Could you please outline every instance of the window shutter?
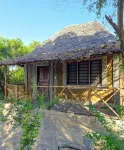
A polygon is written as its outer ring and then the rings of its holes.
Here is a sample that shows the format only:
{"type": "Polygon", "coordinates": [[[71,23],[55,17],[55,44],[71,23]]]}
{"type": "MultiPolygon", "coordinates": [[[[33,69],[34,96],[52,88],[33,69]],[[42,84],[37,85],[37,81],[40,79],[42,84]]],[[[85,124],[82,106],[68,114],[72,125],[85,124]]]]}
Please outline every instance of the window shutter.
{"type": "Polygon", "coordinates": [[[80,62],[78,65],[78,80],[79,84],[85,85],[89,84],[89,61],[83,61],[85,62],[80,62]]]}
{"type": "Polygon", "coordinates": [[[94,85],[99,84],[101,84],[101,60],[94,60],[90,62],[90,70],[91,68],[90,75],[90,84],[96,84],[94,85]]]}
{"type": "Polygon", "coordinates": [[[66,85],[67,83],[67,64],[64,60],[63,65],[63,85],[66,85]]]}
{"type": "Polygon", "coordinates": [[[67,67],[68,73],[67,80],[69,85],[70,84],[77,84],[77,62],[71,62],[73,63],[68,63],[67,67]]]}
{"type": "Polygon", "coordinates": [[[53,61],[50,61],[49,67],[50,71],[49,70],[50,74],[50,84],[52,87],[53,83],[53,79],[54,81],[53,76],[53,61]]]}
{"type": "Polygon", "coordinates": [[[102,86],[106,87],[107,85],[107,56],[103,56],[102,61],[102,86]]]}

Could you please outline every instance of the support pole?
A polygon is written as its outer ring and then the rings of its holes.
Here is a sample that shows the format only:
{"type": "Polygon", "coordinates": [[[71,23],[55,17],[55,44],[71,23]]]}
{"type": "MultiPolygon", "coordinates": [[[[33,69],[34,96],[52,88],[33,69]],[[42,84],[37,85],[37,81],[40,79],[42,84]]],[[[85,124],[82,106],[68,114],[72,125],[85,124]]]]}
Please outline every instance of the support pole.
{"type": "Polygon", "coordinates": [[[123,18],[124,14],[123,16],[124,10],[124,0],[118,0],[118,22],[119,34],[119,38],[121,43],[121,47],[123,56],[124,58],[124,35],[123,24],[124,26],[123,18]]]}
{"type": "Polygon", "coordinates": [[[7,66],[5,66],[4,73],[4,90],[5,100],[7,100],[7,66]]]}
{"type": "Polygon", "coordinates": [[[27,98],[28,92],[28,65],[26,63],[24,66],[24,76],[25,90],[25,100],[27,100],[28,96],[27,98]]]}
{"type": "MultiPolygon", "coordinates": [[[[120,105],[123,106],[123,72],[124,71],[120,70],[120,105]]],[[[120,65],[124,64],[123,63],[123,58],[122,60],[123,56],[121,54],[120,56],[120,65]]]]}

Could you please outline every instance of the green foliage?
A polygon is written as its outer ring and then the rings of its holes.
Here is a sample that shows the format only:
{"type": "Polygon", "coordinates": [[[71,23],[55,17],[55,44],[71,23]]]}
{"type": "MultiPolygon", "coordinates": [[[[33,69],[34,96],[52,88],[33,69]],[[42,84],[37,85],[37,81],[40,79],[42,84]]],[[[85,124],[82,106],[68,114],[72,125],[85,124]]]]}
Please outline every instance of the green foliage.
{"type": "Polygon", "coordinates": [[[120,117],[123,117],[124,115],[124,106],[122,106],[116,105],[115,108],[120,117]]]}
{"type": "Polygon", "coordinates": [[[20,84],[24,83],[24,68],[20,67],[16,67],[15,69],[14,67],[14,70],[9,71],[9,76],[8,74],[9,80],[9,84],[20,84]]]}
{"type": "MultiPolygon", "coordinates": [[[[109,15],[112,16],[116,15],[117,10],[117,6],[118,0],[81,0],[83,7],[84,5],[86,9],[87,8],[89,12],[95,12],[98,18],[99,17],[101,16],[101,11],[103,15],[104,13],[109,15]],[[111,11],[105,11],[109,9],[111,11]]],[[[61,2],[66,4],[67,6],[69,3],[70,2],[68,0],[61,0],[61,2]]],[[[78,2],[74,0],[72,1],[70,1],[71,2],[78,2]]]]}
{"type": "MultiPolygon", "coordinates": [[[[91,139],[93,140],[95,147],[101,150],[123,150],[124,146],[124,138],[120,136],[123,135],[124,135],[124,130],[123,123],[119,125],[117,125],[117,124],[114,120],[110,119],[108,119],[98,111],[94,109],[95,108],[91,106],[90,109],[91,111],[98,120],[99,121],[101,122],[104,128],[107,132],[105,134],[105,130],[104,132],[99,132],[87,133],[86,136],[87,136],[91,139]],[[118,130],[114,130],[118,128],[119,128],[118,130]]],[[[119,109],[122,110],[122,108],[119,109]]],[[[124,107],[123,108],[124,110],[124,107]]]]}
{"type": "MultiPolygon", "coordinates": [[[[6,121],[8,122],[6,123],[10,123],[12,124],[14,128],[20,127],[22,129],[22,133],[20,141],[20,146],[19,150],[31,150],[35,142],[37,137],[38,137],[38,133],[40,126],[40,122],[42,118],[41,108],[46,108],[51,107],[55,104],[58,103],[59,99],[57,98],[55,98],[51,101],[47,103],[46,104],[45,97],[42,95],[34,104],[30,99],[25,101],[20,99],[16,100],[15,99],[11,97],[8,102],[11,103],[12,106],[8,113],[4,117],[3,113],[5,102],[2,102],[1,100],[0,107],[0,122],[1,124],[6,121]],[[9,117],[10,116],[12,117],[9,117]]],[[[2,134],[2,128],[0,131],[2,134]]]]}
{"type": "Polygon", "coordinates": [[[15,128],[20,126],[22,130],[22,133],[20,141],[20,150],[22,150],[26,149],[31,150],[34,143],[38,135],[38,131],[40,126],[40,122],[42,117],[40,110],[40,109],[42,106],[42,104],[43,98],[40,98],[35,104],[31,104],[33,103],[29,100],[26,101],[22,100],[15,101],[14,99],[11,99],[11,104],[13,105],[13,109],[10,110],[9,114],[13,115],[12,116],[10,120],[8,120],[10,123],[14,125],[14,129],[15,128]]]}
{"type": "Polygon", "coordinates": [[[47,108],[50,108],[54,106],[54,105],[59,103],[59,97],[55,97],[48,103],[47,108]]]}
{"type": "Polygon", "coordinates": [[[113,9],[113,13],[117,12],[115,11],[117,7],[118,0],[110,0],[112,1],[106,0],[91,0],[93,1],[87,0],[83,0],[83,4],[86,5],[87,5],[88,10],[91,11],[96,12],[96,14],[98,17],[101,16],[101,12],[103,11],[104,13],[103,9],[106,8],[110,7],[108,8],[113,9]]]}
{"type": "Polygon", "coordinates": [[[1,90],[0,93],[0,101],[4,100],[4,94],[1,90]]]}
{"type": "Polygon", "coordinates": [[[35,49],[35,48],[41,44],[39,41],[33,41],[32,43],[28,45],[29,52],[30,52],[35,49]]]}
{"type": "MultiPolygon", "coordinates": [[[[13,58],[20,57],[26,54],[27,54],[33,50],[39,45],[40,45],[40,42],[35,41],[30,44],[27,46],[25,46],[21,39],[17,38],[18,39],[9,39],[2,37],[0,37],[0,61],[4,61],[4,60],[13,58]]],[[[24,72],[23,68],[19,67],[15,67],[13,71],[11,68],[13,67],[8,67],[9,75],[8,74],[9,79],[8,82],[12,84],[19,84],[24,82],[24,72]]],[[[4,90],[4,68],[0,69],[0,92],[3,92],[4,90]]]]}
{"type": "Polygon", "coordinates": [[[0,101],[0,123],[2,123],[6,121],[6,117],[3,115],[4,105],[3,101],[0,101]]]}
{"type": "Polygon", "coordinates": [[[37,112],[32,114],[31,113],[27,113],[24,118],[22,122],[22,127],[23,135],[21,137],[20,146],[21,144],[20,150],[23,150],[25,148],[29,150],[32,149],[32,146],[36,140],[36,139],[38,135],[39,128],[40,126],[41,114],[40,114],[37,112]]]}
{"type": "Polygon", "coordinates": [[[107,3],[107,0],[98,0],[96,4],[96,8],[97,12],[96,12],[98,16],[101,15],[101,9],[105,7],[107,3]]]}
{"type": "Polygon", "coordinates": [[[38,105],[34,105],[29,101],[28,101],[24,103],[23,101],[19,101],[17,107],[18,105],[16,112],[17,112],[15,118],[14,118],[18,124],[16,124],[16,127],[19,123],[21,126],[21,128],[23,132],[21,137],[20,144],[20,150],[26,149],[25,148],[29,150],[32,149],[32,146],[36,140],[36,139],[38,135],[38,131],[40,126],[41,116],[40,109],[42,105],[40,105],[41,103],[39,99],[36,104],[38,105]]]}

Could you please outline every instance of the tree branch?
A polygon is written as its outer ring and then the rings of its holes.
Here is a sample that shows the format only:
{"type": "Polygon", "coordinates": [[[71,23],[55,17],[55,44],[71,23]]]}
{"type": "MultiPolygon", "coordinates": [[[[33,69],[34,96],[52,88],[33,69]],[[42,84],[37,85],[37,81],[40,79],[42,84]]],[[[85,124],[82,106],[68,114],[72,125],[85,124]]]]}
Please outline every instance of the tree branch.
{"type": "Polygon", "coordinates": [[[115,32],[118,36],[120,39],[119,35],[120,31],[119,33],[119,29],[116,23],[114,23],[111,17],[106,15],[105,16],[105,17],[108,22],[113,28],[115,32]]]}

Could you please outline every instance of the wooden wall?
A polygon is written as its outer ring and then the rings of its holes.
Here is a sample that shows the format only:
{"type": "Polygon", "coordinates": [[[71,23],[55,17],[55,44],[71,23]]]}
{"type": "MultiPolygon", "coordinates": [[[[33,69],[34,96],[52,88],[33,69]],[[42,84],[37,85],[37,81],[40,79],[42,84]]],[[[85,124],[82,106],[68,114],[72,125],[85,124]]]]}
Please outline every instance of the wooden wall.
{"type": "MultiPolygon", "coordinates": [[[[119,79],[119,58],[117,59],[114,58],[118,56],[119,55],[110,55],[106,56],[103,56],[102,59],[102,86],[111,88],[114,87],[119,88],[120,84],[119,79]]],[[[50,62],[50,76],[51,78],[50,85],[58,86],[62,86],[66,85],[66,62],[57,61],[56,63],[55,61],[53,62],[54,61],[50,62]]],[[[37,82],[37,71],[36,69],[37,65],[43,65],[43,63],[39,64],[33,64],[25,65],[25,87],[27,87],[27,94],[31,95],[33,91],[32,86],[32,80],[34,77],[37,82]]],[[[99,91],[94,89],[93,88],[91,92],[90,90],[90,101],[91,99],[92,103],[96,103],[100,101],[100,98],[103,98],[104,100],[108,99],[113,93],[115,91],[111,89],[106,91],[100,90],[99,91]],[[99,95],[99,97],[97,96],[95,95],[99,95]]],[[[73,88],[71,89],[74,94],[76,94],[77,99],[82,101],[85,103],[83,104],[88,104],[88,101],[86,101],[86,97],[88,99],[89,94],[89,90],[79,89],[75,89],[73,88]]],[[[61,92],[62,88],[54,88],[54,93],[55,91],[57,95],[58,94],[61,92]]],[[[68,91],[66,91],[67,96],[70,100],[72,97],[72,96],[70,92],[68,91]]],[[[109,102],[114,102],[116,98],[117,99],[114,95],[114,100],[112,97],[109,102]]],[[[46,65],[48,65],[47,63],[46,65]]],[[[44,64],[45,66],[45,63],[44,64]]]]}
{"type": "MultiPolygon", "coordinates": [[[[114,57],[116,56],[110,55],[106,56],[103,56],[102,61],[102,86],[105,87],[112,88],[115,83],[116,85],[117,84],[119,80],[119,75],[118,77],[116,73],[117,78],[116,76],[116,80],[113,84],[113,80],[115,80],[115,76],[114,78],[113,75],[114,74],[116,74],[113,71],[113,64],[115,65],[116,63],[116,68],[118,73],[119,72],[119,68],[117,60],[116,61],[115,63],[114,57]]],[[[114,90],[110,89],[105,91],[101,90],[93,90],[89,93],[92,93],[90,94],[90,98],[92,102],[93,103],[98,104],[96,103],[100,101],[100,98],[103,98],[105,100],[109,98],[113,93],[113,91],[114,90]],[[99,97],[97,96],[95,95],[99,95],[99,97]]],[[[56,66],[57,72],[57,84],[55,85],[66,85],[66,64],[64,61],[63,63],[59,62],[59,64],[58,62],[56,66]]],[[[85,102],[83,103],[86,104],[87,104],[87,101],[84,99],[88,98],[89,91],[88,90],[80,89],[76,89],[72,88],[71,91],[75,94],[76,94],[77,99],[79,99],[85,102]]],[[[68,98],[71,99],[72,97],[71,93],[68,90],[67,92],[68,98]]],[[[112,97],[109,101],[111,103],[115,102],[114,101],[112,97]]],[[[60,91],[59,89],[59,91],[57,90],[58,94],[60,91]]],[[[119,88],[119,85],[118,86],[119,88]]]]}

